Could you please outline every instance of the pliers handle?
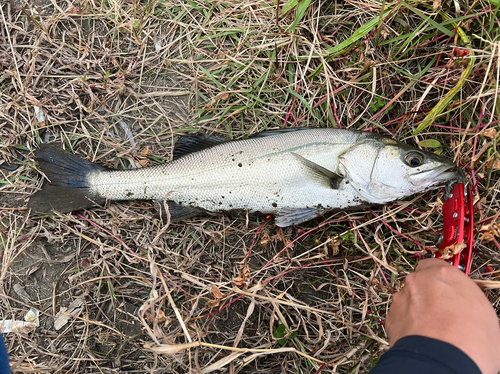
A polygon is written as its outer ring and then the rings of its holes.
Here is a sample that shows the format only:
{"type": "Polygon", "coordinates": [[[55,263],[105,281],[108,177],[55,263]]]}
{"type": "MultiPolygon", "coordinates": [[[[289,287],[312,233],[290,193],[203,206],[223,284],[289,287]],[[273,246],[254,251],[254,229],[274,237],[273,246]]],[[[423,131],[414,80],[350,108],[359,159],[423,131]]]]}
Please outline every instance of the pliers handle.
{"type": "Polygon", "coordinates": [[[436,254],[436,257],[442,257],[442,250],[450,251],[451,250],[455,253],[451,259],[452,265],[462,270],[467,276],[470,271],[472,255],[474,228],[474,220],[472,190],[469,186],[465,192],[463,183],[458,183],[451,192],[447,198],[443,206],[443,239],[439,248],[441,252],[436,254]]]}

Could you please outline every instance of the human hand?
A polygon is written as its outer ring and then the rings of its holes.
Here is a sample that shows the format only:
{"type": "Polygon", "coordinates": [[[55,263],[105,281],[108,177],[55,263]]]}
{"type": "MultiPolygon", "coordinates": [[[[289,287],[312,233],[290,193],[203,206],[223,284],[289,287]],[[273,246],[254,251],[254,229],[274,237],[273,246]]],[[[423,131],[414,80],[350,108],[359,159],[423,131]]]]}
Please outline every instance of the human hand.
{"type": "Polygon", "coordinates": [[[478,366],[483,374],[497,374],[500,370],[500,326],[495,310],[479,287],[462,272],[444,261],[439,259],[426,259],[419,263],[414,273],[407,276],[405,288],[393,296],[393,302],[386,319],[386,329],[391,347],[400,338],[411,335],[425,336],[447,342],[457,347],[467,354],[478,366]]]}

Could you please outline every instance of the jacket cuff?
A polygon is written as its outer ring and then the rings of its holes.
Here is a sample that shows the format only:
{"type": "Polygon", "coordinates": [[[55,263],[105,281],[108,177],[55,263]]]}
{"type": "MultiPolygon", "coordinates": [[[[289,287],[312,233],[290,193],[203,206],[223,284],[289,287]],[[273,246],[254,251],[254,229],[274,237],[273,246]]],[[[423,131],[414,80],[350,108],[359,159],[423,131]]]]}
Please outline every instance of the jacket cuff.
{"type": "Polygon", "coordinates": [[[438,374],[481,374],[480,370],[474,361],[460,349],[446,342],[423,336],[414,335],[404,337],[397,341],[393,347],[383,354],[378,363],[369,374],[379,374],[404,373],[411,374],[415,373],[438,374]]]}

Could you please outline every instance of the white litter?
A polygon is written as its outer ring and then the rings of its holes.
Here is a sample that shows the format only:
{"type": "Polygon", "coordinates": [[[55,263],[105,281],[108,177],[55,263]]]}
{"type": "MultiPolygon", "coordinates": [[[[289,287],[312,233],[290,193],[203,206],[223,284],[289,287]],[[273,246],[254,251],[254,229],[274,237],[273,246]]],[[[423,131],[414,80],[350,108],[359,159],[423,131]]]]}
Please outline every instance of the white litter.
{"type": "Polygon", "coordinates": [[[41,108],[40,108],[36,106],[33,107],[34,109],[38,124],[39,123],[44,123],[46,118],[45,119],[45,115],[41,108]]]}
{"type": "Polygon", "coordinates": [[[16,320],[4,320],[0,321],[0,333],[8,333],[12,332],[19,333],[27,333],[32,331],[39,326],[39,311],[33,308],[31,308],[24,317],[24,321],[16,320]]]}

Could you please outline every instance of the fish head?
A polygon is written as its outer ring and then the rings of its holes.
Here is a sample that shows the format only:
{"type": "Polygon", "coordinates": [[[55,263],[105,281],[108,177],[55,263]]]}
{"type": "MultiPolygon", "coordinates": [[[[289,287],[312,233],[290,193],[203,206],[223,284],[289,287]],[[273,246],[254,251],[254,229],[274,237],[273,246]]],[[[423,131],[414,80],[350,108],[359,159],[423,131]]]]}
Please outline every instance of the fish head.
{"type": "Polygon", "coordinates": [[[355,189],[357,194],[366,202],[382,204],[436,188],[447,186],[457,182],[465,182],[465,173],[451,161],[438,155],[420,150],[416,148],[389,138],[375,137],[363,143],[354,147],[344,155],[338,158],[342,167],[340,171],[348,175],[348,181],[355,189]]]}

